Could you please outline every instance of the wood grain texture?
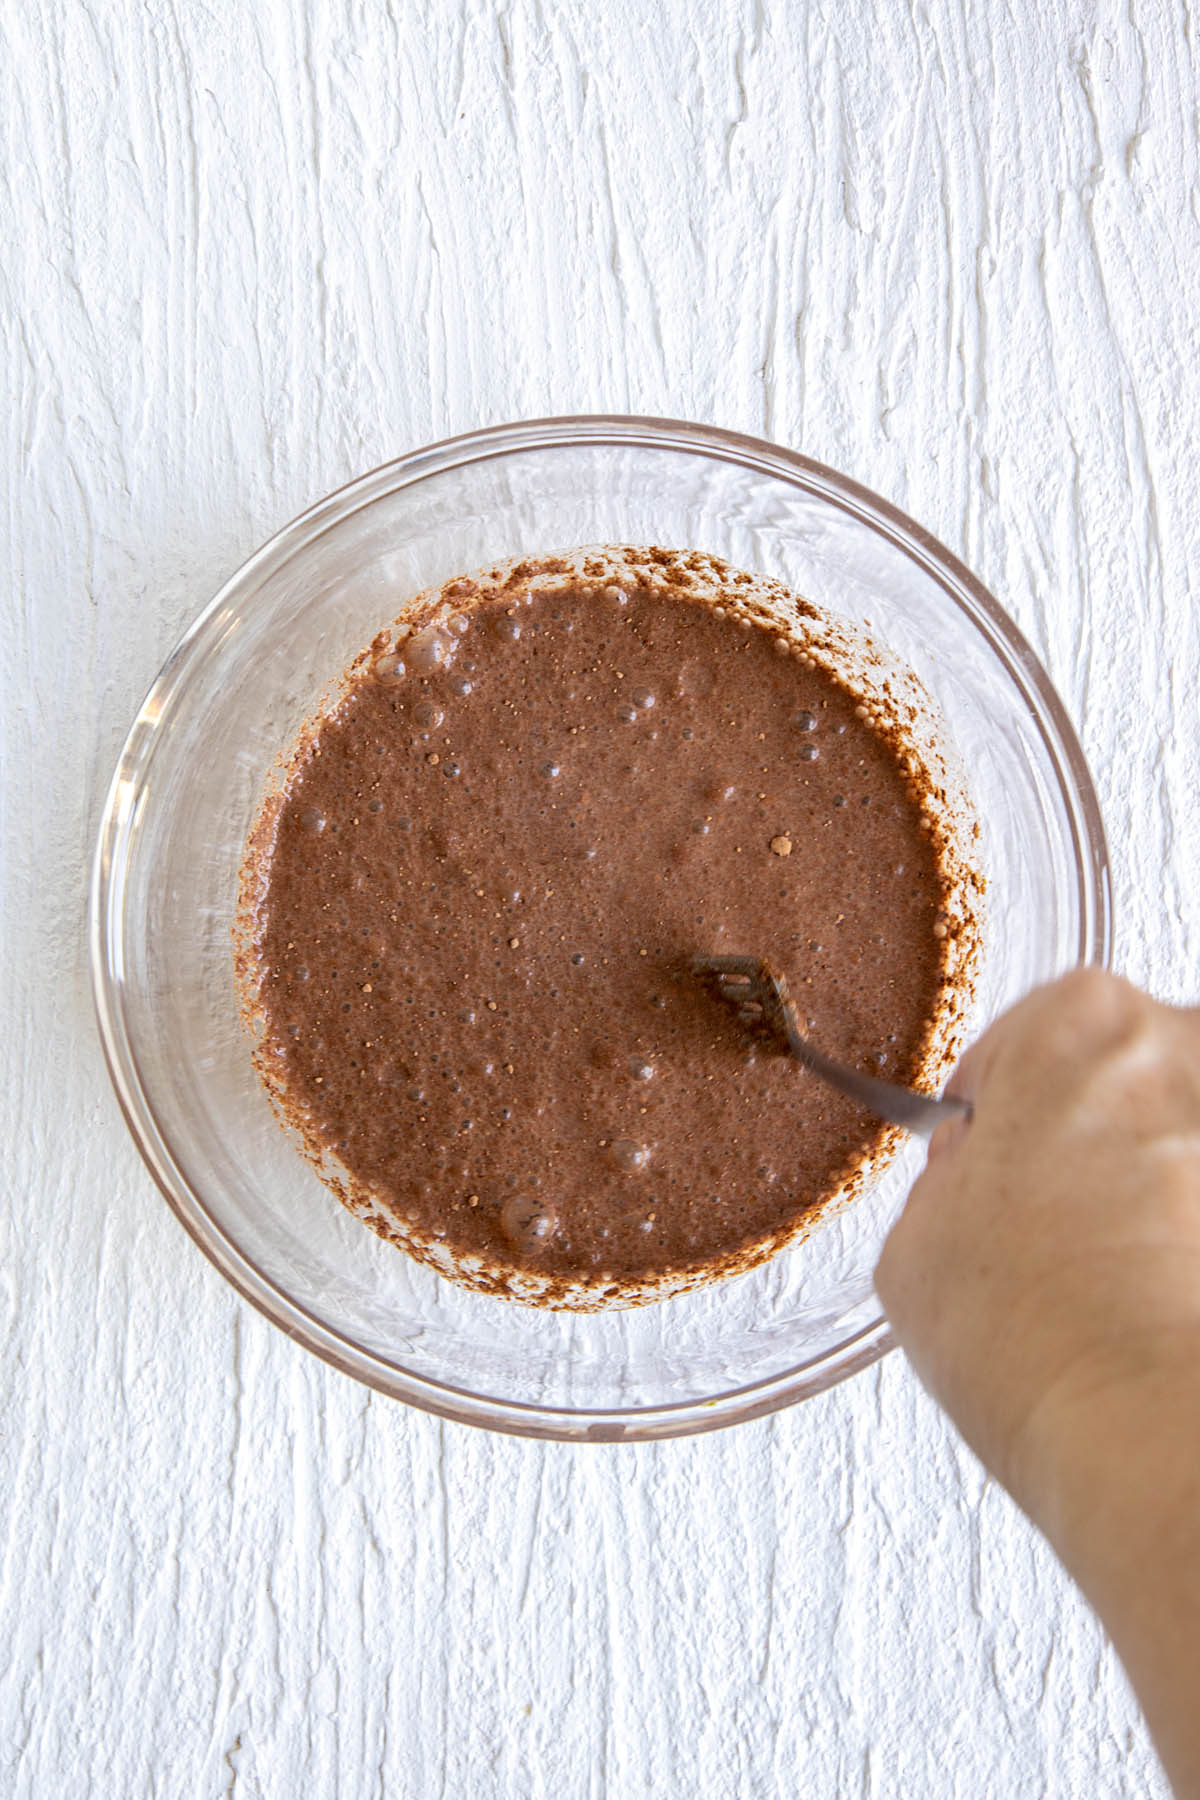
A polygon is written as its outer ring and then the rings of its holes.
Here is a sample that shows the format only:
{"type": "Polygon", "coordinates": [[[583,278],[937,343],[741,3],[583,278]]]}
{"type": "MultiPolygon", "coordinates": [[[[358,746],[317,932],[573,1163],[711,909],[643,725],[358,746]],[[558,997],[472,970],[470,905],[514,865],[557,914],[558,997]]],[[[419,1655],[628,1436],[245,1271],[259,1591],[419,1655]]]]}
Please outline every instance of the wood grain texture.
{"type": "Polygon", "coordinates": [[[371,464],[445,434],[509,417],[603,409],[672,413],[764,433],[840,467],[910,510],[975,567],[1033,639],[1080,729],[1112,832],[1121,966],[1169,997],[1200,990],[1200,402],[1196,43],[1183,0],[875,6],[868,0],[537,0],[383,5],[373,0],[22,0],[0,11],[0,331],[3,340],[2,919],[0,1306],[0,1793],[15,1796],[677,1797],[1165,1795],[1120,1668],[1056,1564],[941,1421],[898,1359],[789,1414],[702,1441],[578,1451],[488,1438],[376,1399],[299,1351],[233,1297],[173,1223],[142,1170],[109,1093],[90,1014],[83,935],[86,865],[104,789],[130,717],[170,646],[226,573],[288,515],[371,464]]]}

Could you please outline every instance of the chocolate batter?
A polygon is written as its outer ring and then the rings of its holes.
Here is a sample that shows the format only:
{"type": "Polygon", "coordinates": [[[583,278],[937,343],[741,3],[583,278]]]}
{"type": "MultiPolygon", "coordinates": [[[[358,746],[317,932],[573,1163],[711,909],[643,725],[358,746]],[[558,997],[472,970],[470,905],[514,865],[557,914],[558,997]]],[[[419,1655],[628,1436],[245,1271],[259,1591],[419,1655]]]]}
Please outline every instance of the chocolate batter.
{"type": "Polygon", "coordinates": [[[457,583],[437,615],[398,643],[385,634],[353,668],[340,704],[301,739],[279,800],[265,812],[247,859],[252,951],[241,972],[263,1027],[256,1061],[276,1100],[315,1158],[336,1159],[340,1194],[384,1233],[478,1286],[503,1290],[516,1271],[534,1274],[543,1299],[590,1304],[752,1264],[795,1233],[880,1145],[885,1128],[743,1027],[687,969],[694,953],[753,953],[782,967],[822,1050],[902,1082],[915,1076],[946,983],[945,874],[911,774],[857,696],[773,633],[668,585],[599,585],[571,572],[545,590],[547,563],[520,566],[503,585],[457,583]]]}

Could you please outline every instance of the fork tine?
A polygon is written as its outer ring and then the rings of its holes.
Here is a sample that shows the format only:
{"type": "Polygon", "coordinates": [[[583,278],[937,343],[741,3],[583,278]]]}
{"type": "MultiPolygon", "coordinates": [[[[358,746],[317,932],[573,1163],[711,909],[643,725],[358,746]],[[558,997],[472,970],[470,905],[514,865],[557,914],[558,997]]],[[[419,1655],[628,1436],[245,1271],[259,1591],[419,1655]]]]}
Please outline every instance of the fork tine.
{"type": "Polygon", "coordinates": [[[757,958],[745,956],[697,956],[692,959],[691,966],[694,973],[713,975],[717,977],[737,976],[753,980],[758,976],[761,966],[757,958]]]}

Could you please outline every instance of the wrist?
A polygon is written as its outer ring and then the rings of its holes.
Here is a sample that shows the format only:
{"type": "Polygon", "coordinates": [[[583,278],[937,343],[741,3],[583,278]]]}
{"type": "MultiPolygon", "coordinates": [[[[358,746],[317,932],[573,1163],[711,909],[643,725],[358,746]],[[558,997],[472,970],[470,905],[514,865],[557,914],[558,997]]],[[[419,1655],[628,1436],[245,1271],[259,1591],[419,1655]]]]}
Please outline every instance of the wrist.
{"type": "Polygon", "coordinates": [[[1032,1422],[1021,1460],[1028,1477],[1026,1495],[1018,1495],[1100,1616],[1135,1688],[1176,1793],[1200,1794],[1200,1737],[1194,1699],[1200,1688],[1200,1346],[1193,1342],[1189,1354],[1158,1361],[1156,1368],[1080,1390],[1068,1401],[1050,1402],[1032,1422]]]}
{"type": "Polygon", "coordinates": [[[1192,1330],[1165,1344],[1161,1337],[1139,1357],[1124,1345],[1119,1358],[1092,1359],[1065,1374],[1028,1419],[1015,1450],[1012,1489],[1033,1520],[1068,1564],[1104,1565],[1127,1554],[1155,1527],[1166,1530],[1176,1517],[1200,1534],[1200,1330],[1192,1330]]]}

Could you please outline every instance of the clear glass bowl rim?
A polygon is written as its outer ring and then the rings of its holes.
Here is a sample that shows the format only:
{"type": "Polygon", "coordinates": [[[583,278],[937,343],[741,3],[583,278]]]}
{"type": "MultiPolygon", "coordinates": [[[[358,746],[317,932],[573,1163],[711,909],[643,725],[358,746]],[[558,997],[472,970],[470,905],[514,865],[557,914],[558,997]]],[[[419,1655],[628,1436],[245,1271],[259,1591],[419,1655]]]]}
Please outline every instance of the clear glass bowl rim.
{"type": "Polygon", "coordinates": [[[832,1351],[761,1381],[710,1398],[637,1409],[591,1410],[535,1406],[436,1383],[364,1350],[328,1327],[263,1274],[216,1222],[171,1155],[142,1080],[123,1008],[120,951],[125,848],[151,757],[170,723],[171,707],[199,661],[219,652],[220,620],[226,608],[247,601],[262,581],[326,530],[388,493],[464,465],[522,452],[589,445],[675,450],[706,456],[791,482],[865,523],[914,560],[968,616],[1017,685],[1029,696],[1072,828],[1080,909],[1077,961],[1108,966],[1113,926],[1107,847],[1097,798],[1078,739],[1051,683],[1027,642],[982,583],[923,527],[855,481],[796,451],[714,426],[639,415],[575,415],[509,423],[451,437],[380,466],[321,499],[276,533],[233,574],[184,635],[156,678],[124,743],[107,797],[94,855],[89,916],[89,945],[93,992],[104,1056],[122,1112],[145,1164],[180,1223],[233,1288],[289,1336],[337,1368],[383,1393],[446,1419],[535,1438],[592,1441],[633,1441],[695,1433],[759,1417],[824,1390],[882,1357],[894,1343],[882,1316],[832,1351]]]}

